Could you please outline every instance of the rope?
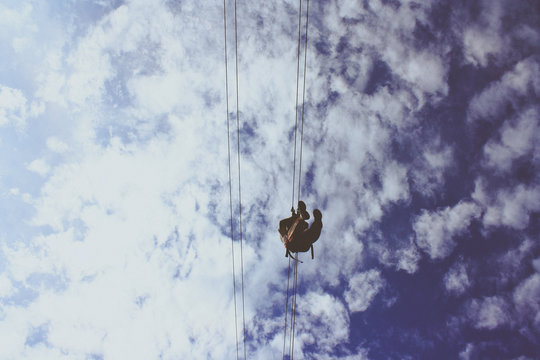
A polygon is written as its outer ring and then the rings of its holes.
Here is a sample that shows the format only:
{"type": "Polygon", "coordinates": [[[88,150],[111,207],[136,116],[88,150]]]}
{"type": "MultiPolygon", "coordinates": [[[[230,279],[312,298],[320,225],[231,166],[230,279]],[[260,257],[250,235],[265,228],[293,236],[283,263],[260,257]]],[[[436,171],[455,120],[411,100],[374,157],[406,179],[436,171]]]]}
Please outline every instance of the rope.
{"type": "MultiPolygon", "coordinates": [[[[237,320],[236,279],[235,268],[234,243],[233,220],[232,189],[231,162],[230,120],[229,122],[229,94],[228,90],[229,86],[228,73],[227,31],[226,0],[224,0],[223,5],[224,27],[225,57],[226,98],[227,122],[228,167],[229,185],[230,215],[231,240],[232,258],[233,286],[234,309],[235,321],[236,353],[236,359],[238,360],[239,356],[238,327],[237,320]]],[[[247,359],[246,351],[245,311],[244,282],[243,259],[243,240],[242,217],[241,179],[240,133],[239,120],[239,96],[238,73],[238,53],[237,4],[235,0],[234,5],[235,27],[235,45],[236,85],[236,113],[237,135],[237,152],[238,174],[239,217],[240,247],[241,271],[242,307],[243,331],[244,359],[247,359]]]]}
{"type": "Polygon", "coordinates": [[[291,266],[291,257],[289,257],[288,275],[287,284],[286,294],[285,314],[284,330],[283,345],[283,353],[282,357],[284,360],[285,356],[285,348],[286,340],[287,320],[288,309],[289,289],[290,270],[291,266]]]}
{"type": "MultiPolygon", "coordinates": [[[[291,339],[290,343],[290,347],[289,360],[293,360],[294,352],[294,345],[295,327],[296,305],[297,284],[298,274],[298,264],[299,260],[297,259],[295,261],[294,275],[293,288],[293,297],[291,309],[292,314],[291,315],[291,326],[290,339],[291,339]]],[[[299,259],[299,254],[297,254],[297,256],[299,259]]]]}
{"type": "MultiPolygon", "coordinates": [[[[298,175],[298,185],[297,198],[300,202],[301,188],[302,160],[303,150],[303,134],[305,107],[305,93],[306,83],[307,61],[308,28],[309,18],[309,0],[307,0],[304,51],[303,87],[302,92],[301,125],[300,132],[300,153],[298,175]]],[[[299,78],[300,54],[301,24],[302,4],[302,0],[299,0],[299,22],[298,39],[297,62],[296,93],[295,118],[295,126],[294,130],[295,134],[293,163],[292,202],[293,211],[294,209],[294,198],[295,186],[296,164],[297,132],[298,122],[298,100],[299,78]]],[[[298,270],[299,254],[294,260],[293,291],[291,309],[291,325],[289,347],[289,360],[293,360],[294,352],[295,323],[296,313],[296,301],[298,277],[298,270]]],[[[291,259],[289,257],[289,266],[287,286],[287,292],[285,316],[284,336],[283,359],[285,359],[285,349],[287,322],[288,299],[290,267],[290,263],[291,259]]]]}
{"type": "MultiPolygon", "coordinates": [[[[293,213],[294,207],[296,166],[297,141],[298,115],[298,97],[300,65],[301,33],[302,0],[299,0],[298,32],[297,51],[297,61],[296,84],[295,109],[294,141],[293,156],[293,168],[292,187],[291,210],[293,213]]],[[[287,282],[285,310],[284,332],[283,339],[283,351],[282,358],[285,359],[285,350],[287,327],[288,303],[289,299],[290,273],[291,258],[289,257],[288,277],[287,282]]],[[[289,343],[289,360],[291,355],[291,346],[289,343]]],[[[295,269],[297,269],[297,260],[295,259],[295,269]]],[[[294,283],[294,274],[293,276],[293,283],[294,283]]],[[[293,284],[293,291],[295,287],[293,284]]]]}
{"type": "Polygon", "coordinates": [[[224,26],[225,60],[225,69],[226,91],[227,138],[228,152],[228,167],[229,189],[230,211],[230,226],[231,242],[232,264],[233,286],[234,310],[235,328],[236,350],[236,359],[238,360],[239,356],[238,336],[237,315],[236,286],[235,264],[234,247],[233,224],[232,188],[231,163],[230,127],[229,120],[229,109],[228,78],[228,63],[227,40],[226,2],[226,0],[224,0],[223,5],[224,26]]]}
{"type": "Polygon", "coordinates": [[[297,60],[296,86],[295,107],[295,115],[294,138],[293,161],[293,170],[292,193],[292,210],[294,210],[294,202],[295,186],[296,164],[297,135],[298,113],[298,99],[299,77],[300,56],[301,32],[301,22],[302,4],[302,0],[299,0],[299,7],[298,30],[297,60]]]}
{"type": "Polygon", "coordinates": [[[235,52],[236,74],[236,111],[237,133],[237,147],[238,169],[238,181],[239,203],[239,215],[240,237],[240,246],[241,268],[242,305],[243,333],[244,359],[247,359],[246,352],[245,308],[244,285],[243,256],[243,240],[242,217],[242,208],[241,185],[241,175],[240,136],[239,113],[239,98],[238,53],[238,41],[237,18],[237,0],[234,1],[235,27],[235,52]]]}
{"type": "Polygon", "coordinates": [[[307,57],[308,30],[309,12],[309,0],[307,0],[306,13],[306,20],[305,33],[306,31],[304,50],[304,64],[303,85],[302,108],[301,126],[300,153],[299,173],[298,188],[298,200],[300,200],[301,186],[302,163],[303,145],[303,135],[304,115],[305,97],[306,79],[307,57]]]}
{"type": "Polygon", "coordinates": [[[243,338],[244,352],[244,359],[247,359],[246,352],[245,308],[244,285],[243,256],[243,240],[242,217],[242,209],[241,186],[241,177],[240,144],[240,136],[239,113],[239,105],[238,65],[238,48],[237,25],[237,2],[235,1],[235,45],[236,75],[236,109],[237,131],[237,145],[238,167],[238,172],[239,212],[240,239],[241,275],[242,299],[243,338]]]}

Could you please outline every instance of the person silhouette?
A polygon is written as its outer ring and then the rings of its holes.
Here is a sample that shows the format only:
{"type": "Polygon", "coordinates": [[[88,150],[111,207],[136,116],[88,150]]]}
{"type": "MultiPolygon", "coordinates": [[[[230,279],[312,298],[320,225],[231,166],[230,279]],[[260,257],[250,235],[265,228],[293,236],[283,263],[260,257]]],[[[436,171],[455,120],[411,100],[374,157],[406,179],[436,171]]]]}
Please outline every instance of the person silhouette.
{"type": "Polygon", "coordinates": [[[294,235],[293,239],[289,242],[287,247],[289,251],[294,252],[307,252],[312,246],[319,238],[323,227],[322,220],[322,214],[320,210],[316,209],[313,212],[314,220],[309,227],[303,229],[294,235]]]}
{"type": "Polygon", "coordinates": [[[306,210],[306,206],[303,201],[299,201],[297,211],[295,212],[293,207],[291,210],[292,214],[289,218],[283,219],[280,221],[278,230],[281,236],[281,240],[287,249],[286,257],[289,252],[306,252],[311,249],[313,258],[313,243],[317,241],[320,236],[323,225],[322,224],[322,214],[320,210],[316,209],[313,212],[314,220],[309,227],[306,221],[310,216],[306,210]]]}
{"type": "Polygon", "coordinates": [[[304,221],[309,219],[310,217],[309,213],[306,210],[306,206],[304,202],[300,200],[298,203],[297,212],[295,212],[294,208],[291,208],[291,212],[292,214],[289,218],[283,219],[280,221],[278,230],[282,237],[287,237],[288,242],[288,238],[287,236],[290,229],[294,226],[293,232],[307,228],[307,223],[304,221]],[[295,222],[297,223],[295,227],[295,222]]]}

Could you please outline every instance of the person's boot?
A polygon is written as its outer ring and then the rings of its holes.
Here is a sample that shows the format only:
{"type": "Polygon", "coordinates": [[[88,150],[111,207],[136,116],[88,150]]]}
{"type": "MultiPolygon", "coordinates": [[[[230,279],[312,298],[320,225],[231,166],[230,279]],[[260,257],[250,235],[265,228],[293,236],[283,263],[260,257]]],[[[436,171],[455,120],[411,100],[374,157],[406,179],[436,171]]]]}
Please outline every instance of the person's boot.
{"type": "Polygon", "coordinates": [[[301,216],[303,220],[308,220],[310,217],[309,213],[307,212],[305,203],[303,201],[299,201],[298,204],[298,212],[301,216]]]}
{"type": "Polygon", "coordinates": [[[318,209],[314,209],[313,211],[314,219],[317,221],[321,221],[322,219],[322,214],[320,210],[318,209]]]}

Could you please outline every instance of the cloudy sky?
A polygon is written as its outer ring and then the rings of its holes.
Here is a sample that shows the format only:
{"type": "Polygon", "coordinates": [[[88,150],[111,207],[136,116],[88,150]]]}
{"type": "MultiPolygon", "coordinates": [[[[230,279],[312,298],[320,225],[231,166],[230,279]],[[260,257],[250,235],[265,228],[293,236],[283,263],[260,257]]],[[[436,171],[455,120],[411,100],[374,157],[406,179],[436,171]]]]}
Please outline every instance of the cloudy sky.
{"type": "MultiPolygon", "coordinates": [[[[323,212],[324,231],[315,246],[315,261],[304,253],[299,268],[295,347],[295,359],[537,359],[540,342],[540,5],[535,0],[423,0],[312,0],[310,4],[301,195],[310,212],[317,207],[323,212]]],[[[186,0],[70,0],[64,1],[0,0],[0,359],[235,359],[236,350],[229,197],[223,2],[186,0]]],[[[276,230],[279,219],[288,216],[291,204],[299,2],[238,0],[239,103],[246,350],[249,359],[282,359],[288,261],[276,230]]],[[[236,115],[233,1],[227,1],[231,142],[236,145],[236,115]]],[[[236,283],[239,287],[238,194],[233,190],[236,283]]],[[[242,342],[241,292],[237,290],[238,338],[242,342]]],[[[233,161],[232,188],[237,189],[238,172],[233,161]]]]}

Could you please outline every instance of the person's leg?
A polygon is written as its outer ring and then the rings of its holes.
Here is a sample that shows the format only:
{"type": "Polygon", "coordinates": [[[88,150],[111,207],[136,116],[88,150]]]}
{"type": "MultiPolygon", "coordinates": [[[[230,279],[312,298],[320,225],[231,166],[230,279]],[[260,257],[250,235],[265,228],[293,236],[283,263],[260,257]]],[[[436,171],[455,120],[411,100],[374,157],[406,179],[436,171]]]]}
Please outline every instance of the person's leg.
{"type": "Polygon", "coordinates": [[[305,203],[304,202],[300,200],[298,203],[298,211],[300,215],[301,215],[304,220],[308,220],[310,217],[309,213],[307,212],[305,203]]]}
{"type": "Polygon", "coordinates": [[[288,231],[288,230],[293,223],[295,219],[294,216],[291,216],[291,217],[284,219],[283,219],[280,221],[278,230],[281,235],[286,235],[288,231]]]}
{"type": "Polygon", "coordinates": [[[315,209],[313,212],[315,220],[311,224],[308,229],[302,232],[302,237],[306,244],[310,245],[317,241],[320,235],[322,228],[322,215],[319,209],[315,209]]]}
{"type": "Polygon", "coordinates": [[[310,241],[309,243],[309,238],[306,237],[306,231],[303,231],[303,232],[296,235],[295,236],[292,241],[288,246],[289,250],[293,252],[306,252],[310,249],[311,245],[310,241]]]}

